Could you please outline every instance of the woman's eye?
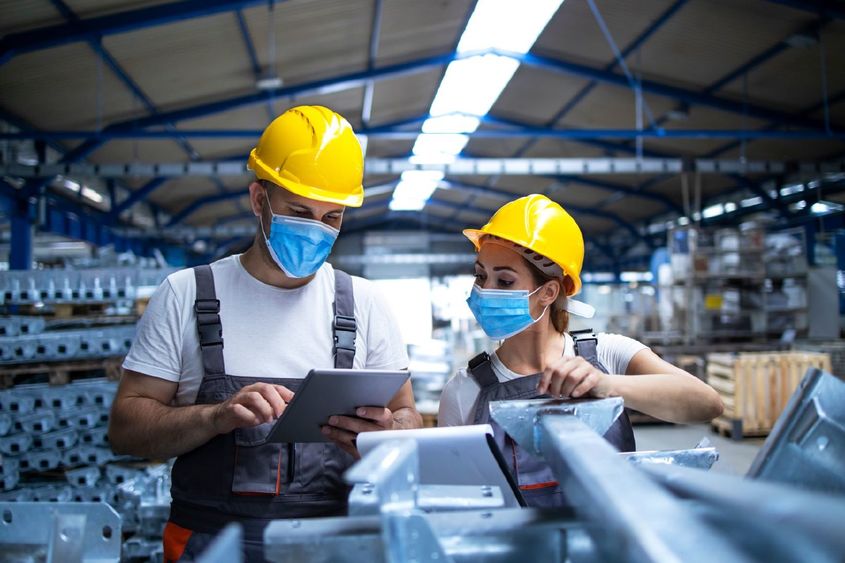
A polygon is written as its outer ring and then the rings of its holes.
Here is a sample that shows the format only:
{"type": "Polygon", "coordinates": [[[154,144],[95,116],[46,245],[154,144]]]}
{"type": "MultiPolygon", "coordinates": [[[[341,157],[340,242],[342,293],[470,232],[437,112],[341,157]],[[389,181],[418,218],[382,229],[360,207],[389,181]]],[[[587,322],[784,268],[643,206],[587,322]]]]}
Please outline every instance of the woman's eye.
{"type": "Polygon", "coordinates": [[[475,273],[473,277],[478,281],[482,280],[484,279],[484,275],[479,273],[475,273]]]}
{"type": "Polygon", "coordinates": [[[499,283],[499,286],[504,287],[508,287],[512,286],[514,282],[509,280],[500,279],[498,283],[499,283]]]}

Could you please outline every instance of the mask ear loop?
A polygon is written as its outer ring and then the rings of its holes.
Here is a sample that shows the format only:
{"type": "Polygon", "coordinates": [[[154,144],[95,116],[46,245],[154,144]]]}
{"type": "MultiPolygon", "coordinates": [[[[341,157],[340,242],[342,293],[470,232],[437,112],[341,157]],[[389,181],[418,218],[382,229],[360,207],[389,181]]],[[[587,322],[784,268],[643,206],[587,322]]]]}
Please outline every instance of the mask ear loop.
{"type": "MultiPolygon", "coordinates": [[[[543,317],[548,309],[552,304],[552,302],[544,307],[543,311],[535,320],[534,318],[534,323],[536,323],[540,321],[543,317]]],[[[537,288],[533,291],[528,294],[529,299],[531,297],[530,296],[536,293],[542,289],[545,284],[542,284],[537,288]]],[[[529,308],[530,306],[530,301],[529,303],[529,308]]]]}
{"type": "MultiPolygon", "coordinates": [[[[258,213],[261,230],[264,237],[265,241],[269,241],[269,238],[267,234],[263,225],[263,212],[258,213]]],[[[272,217],[273,213],[272,208],[270,204],[269,197],[267,193],[266,188],[262,185],[267,203],[272,217]]]]}

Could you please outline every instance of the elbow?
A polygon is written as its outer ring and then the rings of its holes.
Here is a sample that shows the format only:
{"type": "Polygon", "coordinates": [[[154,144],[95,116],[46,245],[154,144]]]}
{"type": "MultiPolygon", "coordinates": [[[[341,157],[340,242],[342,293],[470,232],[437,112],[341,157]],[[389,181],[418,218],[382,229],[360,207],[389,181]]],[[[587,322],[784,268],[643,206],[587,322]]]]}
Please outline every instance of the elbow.
{"type": "Polygon", "coordinates": [[[131,447],[132,442],[128,437],[125,431],[125,427],[120,420],[121,418],[120,413],[113,408],[109,417],[108,432],[108,438],[109,444],[113,452],[118,455],[141,455],[137,452],[131,447]]]}
{"type": "Polygon", "coordinates": [[[708,422],[722,415],[724,411],[724,404],[719,394],[711,387],[707,386],[707,392],[702,401],[702,422],[708,422]]]}
{"type": "Polygon", "coordinates": [[[117,455],[129,455],[130,453],[127,449],[125,441],[122,438],[120,434],[116,429],[113,421],[110,421],[108,429],[108,440],[112,451],[117,455]]]}

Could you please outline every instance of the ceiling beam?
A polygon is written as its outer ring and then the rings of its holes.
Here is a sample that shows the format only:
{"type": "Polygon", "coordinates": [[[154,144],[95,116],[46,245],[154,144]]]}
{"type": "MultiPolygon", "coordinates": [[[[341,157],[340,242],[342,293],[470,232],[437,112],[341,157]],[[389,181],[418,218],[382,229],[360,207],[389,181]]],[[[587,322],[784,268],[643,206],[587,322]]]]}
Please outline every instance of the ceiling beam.
{"type": "MultiPolygon", "coordinates": [[[[472,139],[547,138],[577,141],[589,141],[601,139],[694,139],[698,140],[727,139],[752,140],[768,139],[783,140],[845,140],[845,132],[818,130],[732,129],[612,129],[608,128],[570,129],[558,129],[543,127],[515,126],[507,129],[484,129],[465,134],[472,139]]],[[[82,130],[0,132],[0,140],[47,140],[54,141],[86,138],[100,145],[112,140],[156,140],[165,139],[182,140],[191,138],[208,139],[258,139],[263,131],[259,129],[225,129],[151,130],[139,129],[102,131],[82,130]]],[[[382,126],[374,128],[359,128],[356,132],[372,139],[391,140],[412,140],[421,134],[421,130],[412,130],[391,126],[382,126]]],[[[630,152],[634,149],[613,144],[603,144],[608,149],[630,152]]],[[[646,157],[662,155],[667,158],[667,153],[643,151],[646,157]]],[[[482,119],[482,123],[500,123],[500,120],[482,119]]],[[[427,135],[446,135],[450,133],[427,133],[427,135]]]]}
{"type": "MultiPolygon", "coordinates": [[[[747,103],[719,97],[701,92],[671,85],[653,80],[642,79],[639,83],[643,92],[670,98],[693,105],[697,105],[735,114],[776,121],[782,124],[812,129],[824,129],[824,124],[818,121],[804,118],[760,105],[756,103],[747,103]]],[[[508,56],[530,66],[625,88],[629,88],[627,78],[622,75],[570,61],[546,57],[529,53],[525,54],[494,50],[494,53],[504,56],[508,56]]]]}
{"type": "Polygon", "coordinates": [[[845,7],[841,1],[831,0],[767,0],[768,2],[785,6],[793,9],[815,14],[824,17],[829,17],[839,19],[845,19],[845,7]]]}
{"type": "Polygon", "coordinates": [[[208,16],[265,3],[268,0],[185,0],[142,8],[81,20],[77,23],[67,23],[44,27],[17,33],[10,33],[0,39],[0,64],[5,63],[16,55],[85,40],[98,40],[103,37],[177,22],[195,18],[208,16]]]}

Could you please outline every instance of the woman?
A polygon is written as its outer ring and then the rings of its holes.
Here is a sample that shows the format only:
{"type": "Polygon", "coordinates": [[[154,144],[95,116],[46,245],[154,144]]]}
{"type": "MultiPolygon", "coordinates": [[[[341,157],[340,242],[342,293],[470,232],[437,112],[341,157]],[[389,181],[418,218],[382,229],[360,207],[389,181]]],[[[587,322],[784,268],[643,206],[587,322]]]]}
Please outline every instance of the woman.
{"type": "MultiPolygon", "coordinates": [[[[580,273],[584,254],[583,236],[577,224],[561,206],[542,195],[531,195],[504,204],[481,230],[468,229],[463,232],[476,246],[475,283],[467,302],[486,335],[502,342],[492,355],[480,354],[446,384],[440,400],[439,426],[489,423],[489,401],[543,397],[582,398],[623,397],[625,406],[666,421],[683,423],[707,421],[721,414],[723,407],[717,392],[694,376],[662,360],[644,345],[635,340],[617,334],[568,333],[569,313],[592,316],[592,307],[569,299],[581,289],[580,273]]],[[[511,470],[530,505],[556,505],[563,502],[557,482],[545,462],[524,452],[493,422],[496,439],[507,460],[513,460],[511,470]]],[[[604,437],[622,452],[636,449],[630,421],[624,413],[604,437]]]]}

